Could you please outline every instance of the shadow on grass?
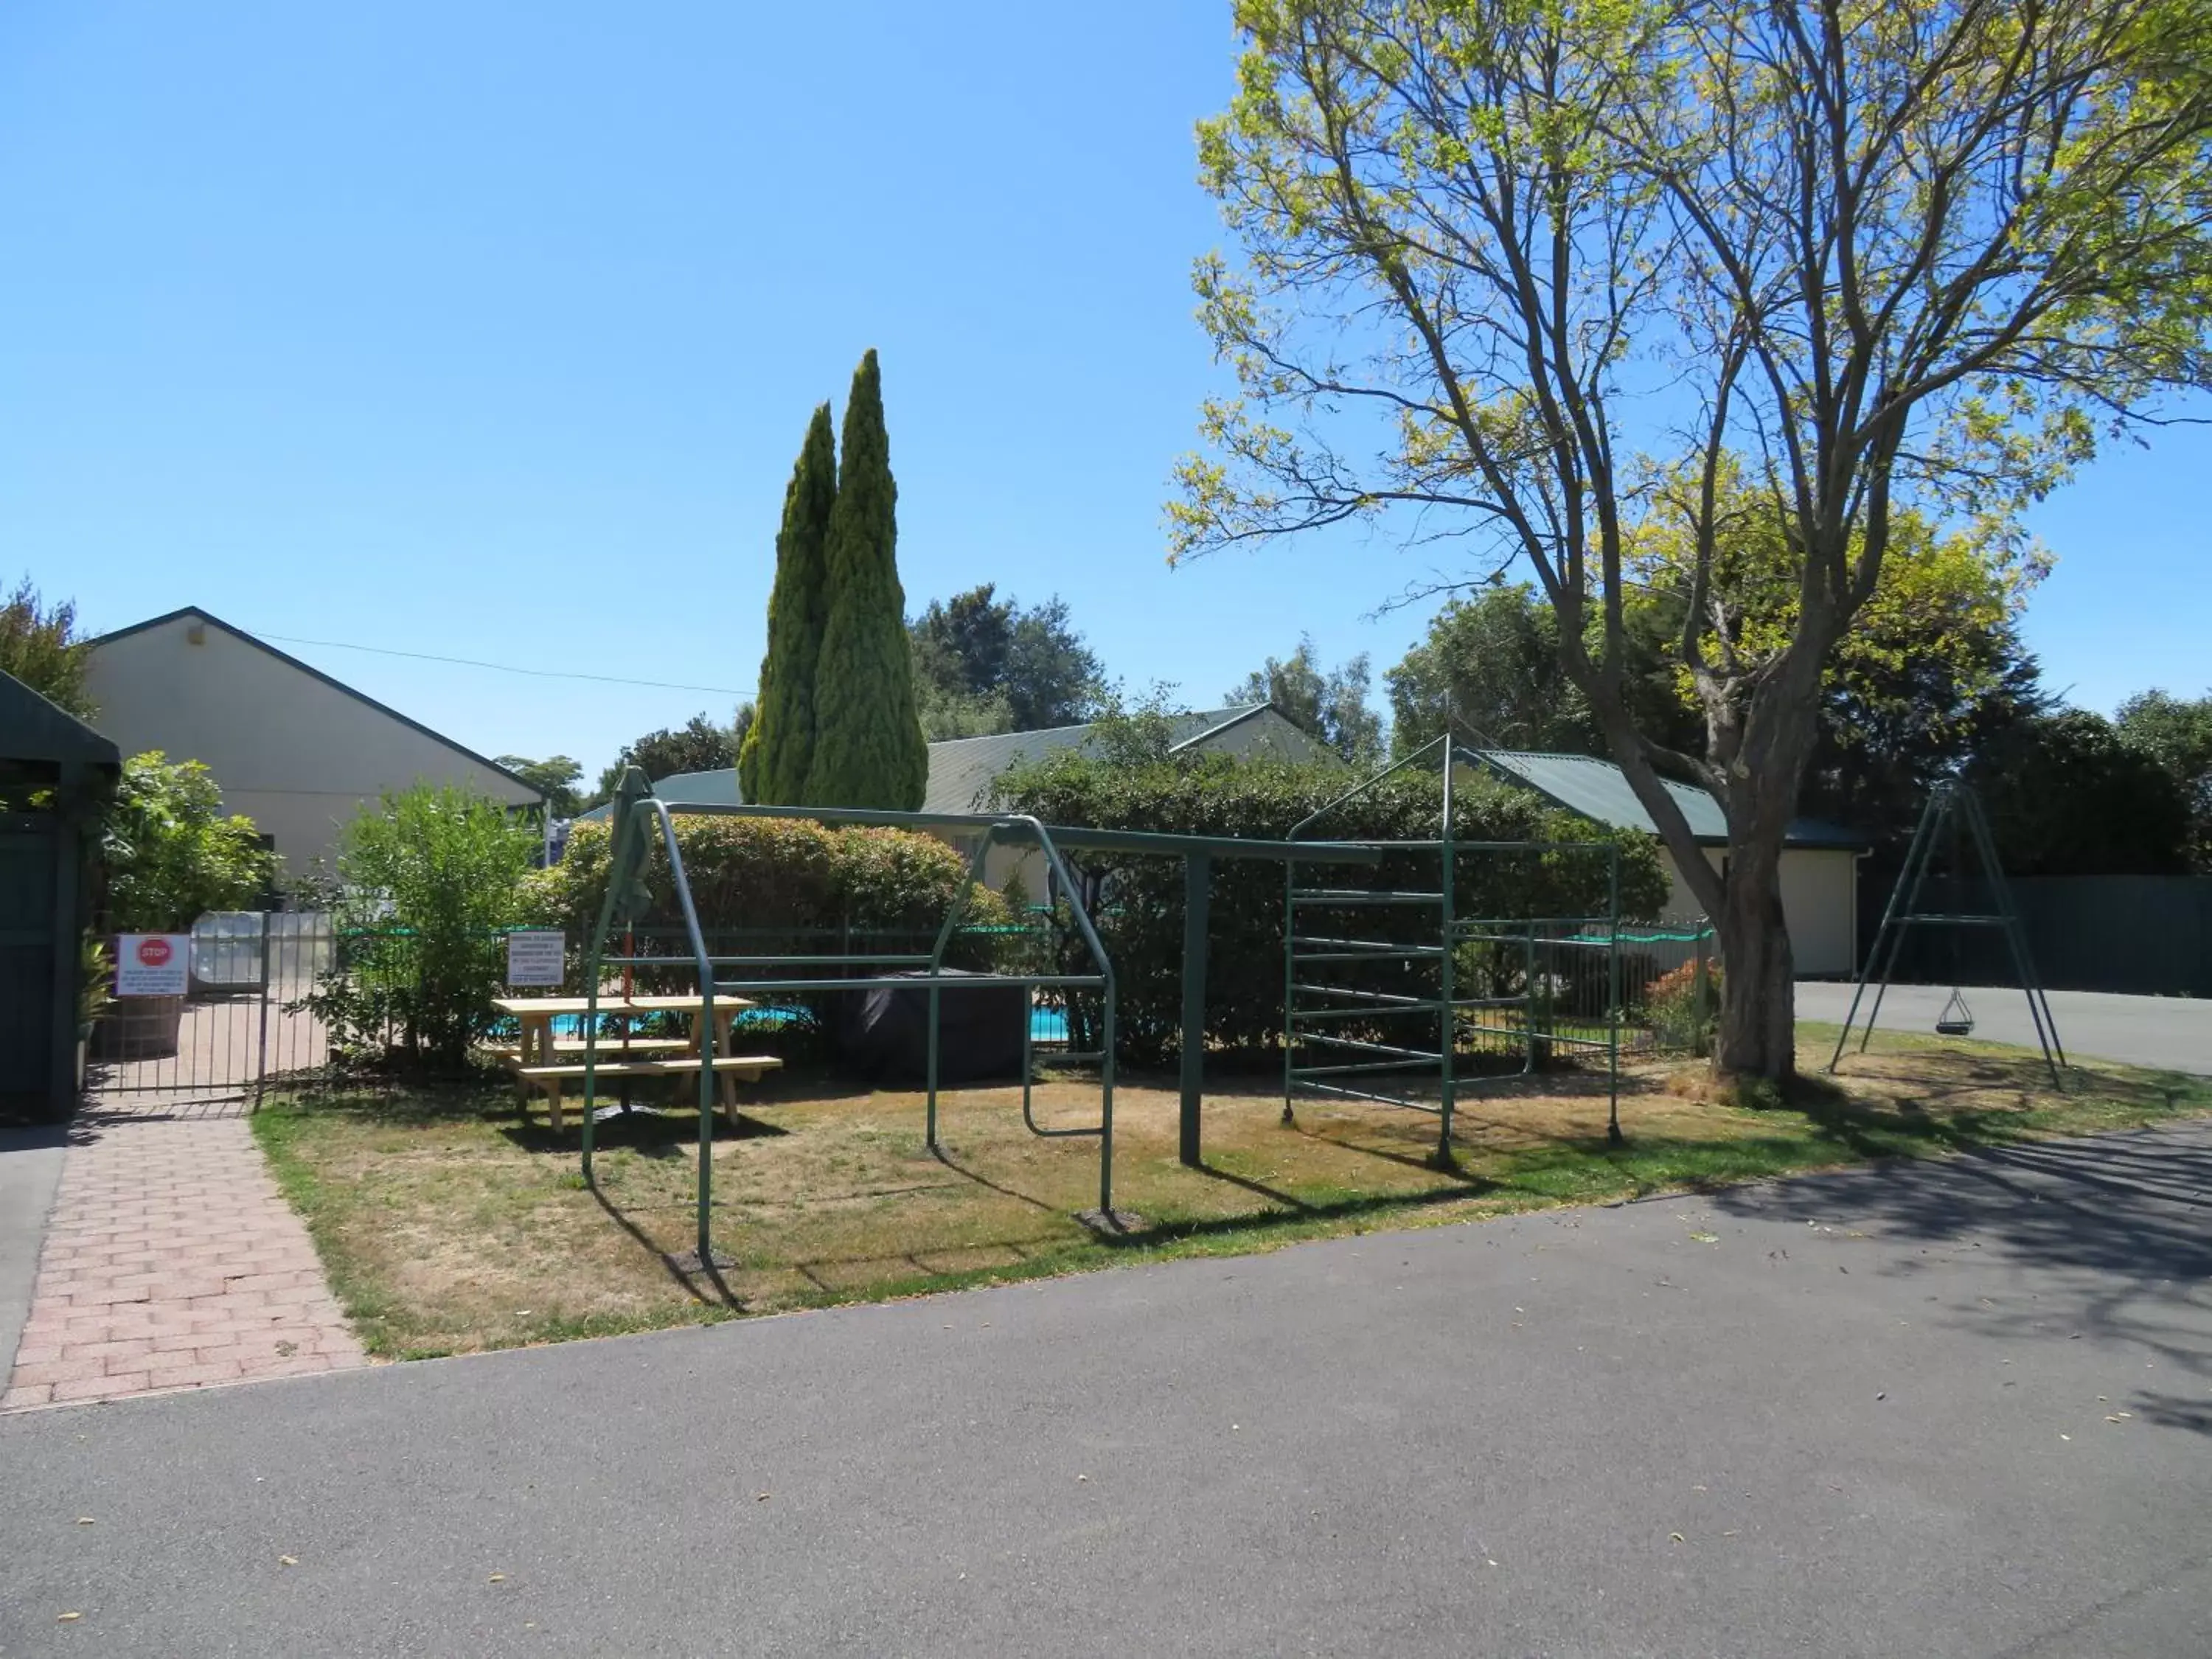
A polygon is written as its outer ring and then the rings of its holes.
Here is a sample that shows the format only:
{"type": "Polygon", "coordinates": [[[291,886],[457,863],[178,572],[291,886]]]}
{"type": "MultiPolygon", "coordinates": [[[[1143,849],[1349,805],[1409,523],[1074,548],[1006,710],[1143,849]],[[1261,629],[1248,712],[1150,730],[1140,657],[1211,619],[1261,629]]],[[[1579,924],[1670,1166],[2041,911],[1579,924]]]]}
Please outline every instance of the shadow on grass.
{"type": "Polygon", "coordinates": [[[1058,1206],[1032,1195],[990,1179],[970,1167],[959,1162],[941,1142],[934,1148],[929,1149],[929,1153],[939,1164],[972,1183],[1034,1207],[1049,1212],[1059,1213],[1058,1206]]]}
{"type": "Polygon", "coordinates": [[[696,1270],[687,1270],[672,1254],[665,1251],[613,1200],[600,1184],[593,1181],[586,1186],[594,1200],[611,1221],[659,1263],[672,1282],[702,1305],[723,1307],[739,1311],[744,1305],[713,1262],[705,1262],[696,1270]],[[701,1279],[712,1286],[715,1294],[708,1295],[699,1287],[701,1279]]]}
{"type": "MultiPolygon", "coordinates": [[[[1310,1143],[1372,1158],[1447,1178],[1457,1177],[1472,1181],[1456,1162],[1449,1167],[1439,1164],[1432,1144],[1423,1152],[1401,1152],[1369,1143],[1315,1132],[1296,1121],[1285,1127],[1310,1143]]],[[[1476,1152],[1475,1144],[1455,1140],[1453,1146],[1455,1155],[1476,1152]]]]}
{"type": "MultiPolygon", "coordinates": [[[[698,1121],[696,1112],[678,1113],[641,1108],[606,1117],[594,1125],[594,1154],[626,1150],[649,1159],[664,1159],[696,1153],[698,1121]]],[[[579,1130],[572,1125],[556,1134],[548,1124],[538,1121],[517,1121],[509,1111],[499,1124],[499,1133],[521,1150],[535,1154],[562,1154],[580,1158],[581,1144],[579,1130]]],[[[787,1128],[741,1112],[734,1127],[719,1113],[714,1119],[713,1138],[716,1143],[782,1137],[791,1133],[787,1128]]]]}
{"type": "Polygon", "coordinates": [[[1111,1253],[1149,1249],[1181,1242],[1258,1237],[1284,1230],[1325,1229],[1329,1223],[1413,1216],[1440,1206],[1460,1203],[1492,1188],[1490,1182],[1456,1184],[1421,1192],[1350,1196],[1332,1200],[1305,1200],[1272,1192],[1258,1183],[1207,1167],[1202,1172],[1279,1200],[1286,1206],[1283,1210],[1242,1215],[1158,1220],[1127,1233],[1094,1228],[1091,1237],[1111,1253]]]}

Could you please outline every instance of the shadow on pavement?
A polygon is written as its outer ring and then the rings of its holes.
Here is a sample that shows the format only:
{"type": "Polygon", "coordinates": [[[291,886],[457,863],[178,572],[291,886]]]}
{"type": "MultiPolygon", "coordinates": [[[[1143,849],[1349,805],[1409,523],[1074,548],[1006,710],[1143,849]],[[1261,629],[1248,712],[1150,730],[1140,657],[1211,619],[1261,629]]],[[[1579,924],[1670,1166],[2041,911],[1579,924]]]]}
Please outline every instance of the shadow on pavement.
{"type": "Polygon", "coordinates": [[[1888,1262],[1880,1270],[1895,1278],[1927,1273],[1949,1258],[1996,1269],[2033,1268],[2045,1277],[2039,1296],[2008,1296],[2001,1281],[1982,1295],[1943,1297],[1949,1322],[1983,1335],[2025,1340],[2094,1340],[2135,1347],[2155,1364],[2164,1391],[2142,1390],[2127,1407],[2147,1421],[2212,1435],[2212,1137],[2199,1127],[1972,1151],[1956,1158],[1923,1162],[1896,1160],[1809,1180],[1730,1189],[1713,1195],[1716,1207],[1737,1217],[1844,1226],[1881,1242],[1934,1247],[1888,1262]]]}

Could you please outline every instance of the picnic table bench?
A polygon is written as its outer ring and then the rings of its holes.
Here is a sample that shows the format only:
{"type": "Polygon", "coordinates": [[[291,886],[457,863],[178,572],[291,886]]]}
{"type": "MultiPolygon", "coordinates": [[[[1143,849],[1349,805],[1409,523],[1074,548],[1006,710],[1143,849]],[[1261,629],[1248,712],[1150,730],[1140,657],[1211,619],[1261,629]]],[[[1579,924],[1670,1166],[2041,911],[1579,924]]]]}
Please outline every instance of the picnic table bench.
{"type": "MultiPolygon", "coordinates": [[[[520,1043],[496,1047],[494,1051],[515,1073],[525,1114],[534,1091],[546,1095],[551,1126],[556,1133],[564,1128],[562,1098],[565,1085],[592,1071],[597,1077],[696,1075],[701,1071],[703,998],[698,995],[614,995],[592,1001],[581,996],[495,998],[494,1006],[519,1020],[520,1043]],[[554,1022],[563,1018],[580,1020],[593,1012],[617,1017],[672,1012],[690,1017],[691,1034],[681,1038],[642,1038],[626,1034],[554,1037],[554,1022]],[[563,1056],[590,1054],[591,1064],[563,1056]]],[[[743,997],[716,997],[714,1003],[714,1070],[719,1103],[734,1126],[737,1119],[736,1082],[752,1082],[783,1064],[775,1055],[733,1055],[733,1026],[737,1014],[755,1005],[743,997]]]]}

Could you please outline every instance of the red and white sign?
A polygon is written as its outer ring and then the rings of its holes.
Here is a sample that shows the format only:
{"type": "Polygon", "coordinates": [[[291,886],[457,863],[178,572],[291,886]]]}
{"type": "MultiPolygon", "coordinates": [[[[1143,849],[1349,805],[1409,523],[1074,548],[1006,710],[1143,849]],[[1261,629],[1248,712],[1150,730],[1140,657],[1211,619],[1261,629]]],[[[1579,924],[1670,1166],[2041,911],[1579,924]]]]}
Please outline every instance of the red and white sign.
{"type": "Polygon", "coordinates": [[[115,994],[119,997],[148,996],[184,996],[188,991],[191,937],[187,934],[127,934],[120,936],[117,957],[115,994]]]}

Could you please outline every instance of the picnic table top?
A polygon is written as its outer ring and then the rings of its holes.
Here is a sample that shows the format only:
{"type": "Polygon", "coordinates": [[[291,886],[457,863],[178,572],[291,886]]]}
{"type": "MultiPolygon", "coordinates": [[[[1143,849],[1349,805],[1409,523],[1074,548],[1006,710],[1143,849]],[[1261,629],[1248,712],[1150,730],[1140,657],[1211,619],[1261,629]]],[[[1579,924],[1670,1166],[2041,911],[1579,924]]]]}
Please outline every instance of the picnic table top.
{"type": "MultiPolygon", "coordinates": [[[[602,996],[595,1005],[582,996],[493,998],[493,1006],[503,1012],[525,1018],[586,1014],[595,1006],[599,1012],[613,1014],[665,1012],[698,1012],[705,1000],[699,994],[665,995],[602,996]]],[[[734,995],[717,995],[714,1000],[716,1010],[741,1010],[757,1006],[750,1000],[734,995]]]]}

